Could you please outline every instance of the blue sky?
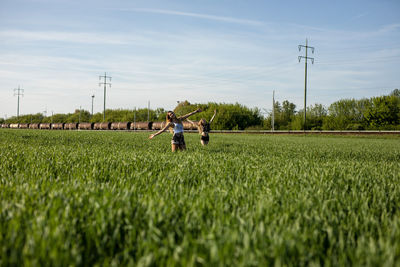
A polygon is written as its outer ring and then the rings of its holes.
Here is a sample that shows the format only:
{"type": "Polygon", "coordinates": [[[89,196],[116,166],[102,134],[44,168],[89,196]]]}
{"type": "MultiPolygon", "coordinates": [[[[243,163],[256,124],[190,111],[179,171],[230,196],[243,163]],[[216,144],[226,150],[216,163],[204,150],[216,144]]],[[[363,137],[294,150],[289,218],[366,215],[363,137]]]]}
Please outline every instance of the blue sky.
{"type": "Polygon", "coordinates": [[[307,104],[321,103],[326,106],[339,99],[377,96],[389,93],[400,86],[400,0],[358,1],[260,1],[252,0],[130,1],[20,0],[0,0],[0,113],[0,117],[16,115],[17,97],[13,96],[13,89],[19,86],[25,90],[20,109],[21,114],[42,112],[47,110],[47,114],[71,112],[80,106],[90,111],[92,93],[96,95],[94,107],[94,112],[101,112],[103,107],[103,89],[99,85],[99,76],[106,72],[112,76],[112,87],[107,90],[107,108],[144,108],[149,100],[152,108],[161,107],[172,110],[178,101],[187,100],[194,103],[221,102],[242,104],[267,110],[271,108],[273,89],[278,101],[288,100],[296,104],[298,110],[303,108],[304,80],[304,60],[300,64],[297,57],[305,54],[303,49],[300,53],[297,46],[308,38],[310,46],[315,47],[314,64],[309,64],[307,104]]]}

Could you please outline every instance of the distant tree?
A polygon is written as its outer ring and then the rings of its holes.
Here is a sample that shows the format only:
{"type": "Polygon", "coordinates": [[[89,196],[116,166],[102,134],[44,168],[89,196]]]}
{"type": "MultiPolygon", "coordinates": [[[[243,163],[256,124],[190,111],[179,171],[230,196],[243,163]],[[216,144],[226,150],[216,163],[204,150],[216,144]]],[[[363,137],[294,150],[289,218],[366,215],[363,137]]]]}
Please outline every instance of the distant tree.
{"type": "Polygon", "coordinates": [[[394,89],[391,93],[390,95],[400,97],[400,90],[398,89],[394,89]]]}
{"type": "Polygon", "coordinates": [[[328,115],[323,119],[323,123],[322,128],[326,130],[335,130],[358,129],[362,129],[364,126],[364,115],[365,108],[369,100],[367,99],[356,100],[354,99],[342,99],[331,104],[328,109],[328,115]]]}
{"type": "MultiPolygon", "coordinates": [[[[323,121],[327,115],[327,111],[325,107],[321,104],[317,104],[307,107],[306,126],[306,130],[322,130],[323,121]]],[[[295,130],[304,130],[304,109],[302,109],[298,111],[298,112],[294,117],[292,121],[291,120],[291,125],[290,129],[295,130]]]]}
{"type": "MultiPolygon", "coordinates": [[[[295,118],[296,110],[296,106],[295,104],[288,101],[289,100],[285,100],[282,102],[282,106],[277,100],[274,104],[274,129],[277,130],[288,130],[292,129],[292,122],[295,118]]],[[[272,121],[272,113],[273,112],[269,113],[263,124],[265,129],[271,129],[272,121]]]]}
{"type": "MultiPolygon", "coordinates": [[[[137,121],[147,121],[149,116],[150,121],[157,121],[165,119],[165,115],[166,113],[163,108],[159,108],[155,110],[144,108],[143,109],[131,110],[126,109],[106,110],[105,120],[111,122],[124,122],[128,121],[132,122],[136,120],[137,121]]],[[[103,113],[96,113],[90,117],[90,122],[103,122],[103,113]]]]}
{"type": "Polygon", "coordinates": [[[6,120],[6,123],[38,123],[43,122],[44,118],[45,118],[42,113],[39,113],[35,114],[30,114],[20,115],[18,119],[16,116],[11,117],[6,120]]]}
{"type": "Polygon", "coordinates": [[[213,114],[215,109],[217,110],[217,114],[214,120],[212,125],[212,129],[218,129],[241,130],[258,125],[258,126],[262,125],[262,118],[260,110],[256,108],[250,109],[238,103],[234,104],[219,104],[211,102],[207,104],[191,104],[187,101],[179,102],[174,111],[178,115],[183,115],[192,111],[197,110],[195,109],[200,108],[204,111],[195,115],[190,119],[197,120],[204,118],[209,121],[213,114]]]}
{"type": "Polygon", "coordinates": [[[167,111],[163,108],[158,108],[154,111],[155,113],[156,118],[155,121],[159,121],[165,119],[166,117],[167,111]]]}
{"type": "MultiPolygon", "coordinates": [[[[69,113],[65,118],[62,116],[57,116],[57,119],[63,119],[66,120],[61,122],[69,123],[88,122],[90,121],[90,117],[91,115],[89,111],[76,109],[74,113],[69,113]]],[[[50,122],[49,116],[46,120],[48,122],[50,122]]],[[[53,122],[55,122],[54,119],[53,117],[53,122]]],[[[56,121],[59,122],[61,121],[56,121]]]]}
{"type": "Polygon", "coordinates": [[[315,130],[322,130],[323,121],[324,119],[327,115],[327,111],[323,105],[321,104],[315,104],[307,108],[307,112],[308,116],[307,117],[307,121],[306,126],[307,124],[308,129],[315,130]]]}
{"type": "Polygon", "coordinates": [[[370,103],[367,107],[364,114],[366,122],[373,128],[379,129],[383,127],[384,128],[390,125],[394,126],[398,126],[400,123],[400,97],[394,95],[385,96],[375,97],[372,98],[370,103]]]}
{"type": "Polygon", "coordinates": [[[54,114],[52,117],[53,124],[54,123],[63,123],[67,121],[67,117],[71,115],[72,114],[54,114]]]}
{"type": "Polygon", "coordinates": [[[294,115],[295,115],[295,111],[296,105],[293,103],[291,103],[287,100],[286,100],[282,102],[282,109],[283,117],[285,121],[290,122],[294,115]]]}
{"type": "Polygon", "coordinates": [[[294,118],[296,112],[295,111],[296,105],[293,103],[291,103],[287,100],[286,100],[282,102],[282,106],[281,113],[279,114],[281,121],[281,125],[280,129],[286,129],[290,130],[291,129],[290,125],[292,121],[294,118]]]}

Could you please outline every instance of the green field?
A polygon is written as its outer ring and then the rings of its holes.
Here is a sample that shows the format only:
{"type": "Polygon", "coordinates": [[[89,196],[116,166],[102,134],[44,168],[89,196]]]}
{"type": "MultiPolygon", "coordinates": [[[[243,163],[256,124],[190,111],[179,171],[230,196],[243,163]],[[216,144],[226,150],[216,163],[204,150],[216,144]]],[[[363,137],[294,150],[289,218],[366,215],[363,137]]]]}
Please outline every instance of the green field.
{"type": "Polygon", "coordinates": [[[317,265],[400,266],[400,136],[387,137],[371,136],[366,137],[235,135],[212,134],[209,147],[201,147],[198,134],[185,134],[188,151],[177,153],[170,153],[170,134],[164,134],[152,140],[146,139],[150,133],[18,130],[1,129],[0,135],[0,266],[16,265],[37,266],[127,265],[150,266],[220,266],[317,265]]]}

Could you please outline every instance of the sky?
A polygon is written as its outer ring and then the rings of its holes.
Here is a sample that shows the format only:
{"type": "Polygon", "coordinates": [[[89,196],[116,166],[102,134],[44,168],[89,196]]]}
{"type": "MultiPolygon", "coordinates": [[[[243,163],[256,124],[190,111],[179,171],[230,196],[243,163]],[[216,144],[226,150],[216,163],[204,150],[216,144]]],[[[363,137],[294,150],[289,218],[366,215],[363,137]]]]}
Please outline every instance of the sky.
{"type": "Polygon", "coordinates": [[[72,112],[77,109],[91,110],[92,95],[94,95],[94,113],[103,111],[104,87],[99,85],[99,76],[106,74],[111,77],[111,87],[107,87],[106,108],[117,109],[147,108],[149,102],[151,108],[173,109],[179,101],[187,100],[191,103],[239,103],[250,108],[258,108],[265,112],[271,111],[273,90],[277,102],[287,100],[295,104],[297,110],[303,109],[304,97],[305,61],[298,62],[298,56],[305,56],[305,49],[298,50],[298,46],[307,43],[315,50],[308,49],[308,57],[314,58],[314,64],[308,60],[307,105],[322,104],[327,107],[332,103],[341,99],[371,97],[389,94],[393,89],[400,87],[400,0],[279,1],[243,0],[148,0],[144,1],[64,0],[0,0],[0,118],[15,116],[17,112],[17,97],[13,92],[17,87],[24,89],[24,96],[20,98],[20,114],[43,113],[47,115],[72,112]]]}

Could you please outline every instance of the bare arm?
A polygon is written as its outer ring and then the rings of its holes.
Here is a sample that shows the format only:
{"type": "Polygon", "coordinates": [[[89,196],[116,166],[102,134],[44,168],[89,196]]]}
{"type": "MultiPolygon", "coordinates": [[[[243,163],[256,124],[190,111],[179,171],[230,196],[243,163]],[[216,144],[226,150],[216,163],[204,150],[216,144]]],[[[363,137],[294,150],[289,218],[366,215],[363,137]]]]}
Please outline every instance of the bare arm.
{"type": "Polygon", "coordinates": [[[200,108],[196,110],[180,117],[179,118],[180,120],[184,120],[193,115],[197,113],[202,112],[202,111],[200,108]]]}
{"type": "Polygon", "coordinates": [[[188,119],[185,119],[198,129],[199,133],[201,133],[202,132],[198,124],[193,121],[192,121],[188,119]]]}
{"type": "Polygon", "coordinates": [[[149,137],[149,139],[151,139],[167,130],[170,126],[171,124],[171,122],[169,123],[162,129],[154,134],[151,134],[149,137]]]}
{"type": "Polygon", "coordinates": [[[209,124],[210,123],[211,124],[214,119],[216,115],[216,110],[214,110],[214,114],[210,120],[209,124]]]}

